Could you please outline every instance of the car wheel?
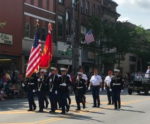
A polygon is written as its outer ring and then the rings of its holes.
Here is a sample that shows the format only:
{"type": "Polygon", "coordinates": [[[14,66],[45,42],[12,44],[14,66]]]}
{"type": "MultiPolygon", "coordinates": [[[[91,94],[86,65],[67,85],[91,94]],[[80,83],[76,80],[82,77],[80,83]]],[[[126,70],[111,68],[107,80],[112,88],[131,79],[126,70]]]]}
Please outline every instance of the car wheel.
{"type": "Polygon", "coordinates": [[[131,95],[132,95],[132,90],[130,89],[128,89],[128,94],[131,95]]]}
{"type": "Polygon", "coordinates": [[[148,90],[146,90],[144,91],[145,95],[148,95],[148,90]]]}
{"type": "Polygon", "coordinates": [[[138,94],[140,94],[140,91],[137,91],[138,94]]]}

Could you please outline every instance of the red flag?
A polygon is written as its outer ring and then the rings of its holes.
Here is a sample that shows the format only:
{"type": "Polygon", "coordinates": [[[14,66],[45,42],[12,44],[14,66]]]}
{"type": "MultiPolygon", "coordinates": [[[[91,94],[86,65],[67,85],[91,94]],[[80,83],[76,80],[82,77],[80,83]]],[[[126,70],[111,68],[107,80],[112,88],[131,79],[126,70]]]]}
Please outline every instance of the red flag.
{"type": "Polygon", "coordinates": [[[52,34],[50,33],[48,33],[44,47],[42,55],[41,54],[40,68],[49,68],[50,64],[50,63],[52,60],[52,45],[53,47],[52,42],[52,34]]]}

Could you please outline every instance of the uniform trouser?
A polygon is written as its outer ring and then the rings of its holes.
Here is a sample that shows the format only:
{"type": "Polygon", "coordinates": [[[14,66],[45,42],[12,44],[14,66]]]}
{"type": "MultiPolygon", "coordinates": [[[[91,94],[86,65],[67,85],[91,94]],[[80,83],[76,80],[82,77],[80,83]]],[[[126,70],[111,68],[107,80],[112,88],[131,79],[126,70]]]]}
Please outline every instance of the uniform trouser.
{"type": "Polygon", "coordinates": [[[71,104],[71,100],[69,92],[67,93],[67,97],[69,104],[71,104]]]}
{"type": "Polygon", "coordinates": [[[115,109],[122,107],[121,106],[121,102],[120,95],[121,91],[119,90],[114,90],[112,91],[113,95],[114,105],[115,109]]]}
{"type": "Polygon", "coordinates": [[[95,107],[98,106],[100,106],[100,102],[99,91],[100,87],[98,86],[92,86],[92,89],[93,101],[95,107]]]}
{"type": "Polygon", "coordinates": [[[36,105],[34,101],[34,96],[33,92],[28,92],[28,96],[29,108],[31,110],[36,108],[36,105]]]}
{"type": "Polygon", "coordinates": [[[44,92],[40,92],[42,91],[38,92],[38,97],[39,105],[39,109],[42,110],[44,109],[44,94],[45,96],[44,92]]]}
{"type": "Polygon", "coordinates": [[[57,108],[57,96],[54,92],[50,92],[49,95],[49,97],[51,105],[51,111],[55,112],[55,111],[57,108]]]}
{"type": "Polygon", "coordinates": [[[62,113],[65,113],[66,112],[66,108],[67,110],[69,106],[67,103],[67,93],[61,93],[60,95],[59,93],[60,100],[60,104],[62,109],[62,113]]]}
{"type": "Polygon", "coordinates": [[[46,93],[44,93],[44,101],[46,104],[45,108],[46,107],[47,108],[49,103],[47,97],[46,93]]]}
{"type": "Polygon", "coordinates": [[[109,87],[106,88],[108,100],[108,104],[113,104],[113,103],[112,90],[111,92],[109,87]]]}
{"type": "Polygon", "coordinates": [[[85,108],[85,101],[84,94],[82,92],[78,91],[77,91],[75,95],[75,97],[77,105],[77,109],[81,109],[80,104],[81,102],[83,104],[83,108],[85,108]]]}

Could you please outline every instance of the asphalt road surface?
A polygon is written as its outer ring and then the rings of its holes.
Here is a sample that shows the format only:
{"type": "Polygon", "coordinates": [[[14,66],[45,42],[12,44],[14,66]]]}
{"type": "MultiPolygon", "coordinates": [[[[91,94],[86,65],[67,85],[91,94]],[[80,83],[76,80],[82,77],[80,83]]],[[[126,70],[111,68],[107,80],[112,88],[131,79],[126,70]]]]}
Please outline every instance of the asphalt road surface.
{"type": "MultiPolygon", "coordinates": [[[[76,111],[76,105],[75,101],[74,96],[70,97],[72,98],[72,103],[70,112],[65,115],[61,115],[59,110],[55,113],[57,114],[52,114],[48,113],[50,109],[46,109],[44,113],[41,113],[37,112],[38,110],[34,112],[29,112],[27,111],[28,107],[27,100],[25,99],[18,99],[14,100],[0,101],[0,124],[150,124],[150,96],[140,95],[135,94],[130,96],[125,93],[121,96],[122,100],[122,106],[121,110],[114,110],[114,107],[111,105],[107,105],[107,98],[105,94],[101,95],[100,94],[101,102],[101,107],[99,108],[92,108],[92,97],[90,94],[86,96],[87,98],[87,108],[84,110],[80,111],[76,111]]],[[[36,100],[37,106],[38,104],[36,100]]]]}

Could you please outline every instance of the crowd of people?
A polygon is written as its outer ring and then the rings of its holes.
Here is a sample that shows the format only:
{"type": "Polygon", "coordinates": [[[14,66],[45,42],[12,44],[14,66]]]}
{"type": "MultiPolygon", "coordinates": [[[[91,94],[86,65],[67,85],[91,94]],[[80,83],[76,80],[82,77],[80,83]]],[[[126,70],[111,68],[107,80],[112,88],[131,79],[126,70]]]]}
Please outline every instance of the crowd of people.
{"type": "Polygon", "coordinates": [[[23,85],[27,92],[28,99],[29,105],[29,111],[33,111],[36,110],[36,105],[34,101],[34,97],[36,93],[38,98],[39,108],[39,112],[43,112],[44,108],[47,108],[49,103],[47,97],[49,97],[51,108],[50,113],[55,113],[56,109],[60,109],[63,111],[60,113],[64,114],[70,110],[70,107],[71,101],[69,89],[71,89],[74,91],[77,108],[76,110],[81,110],[81,104],[83,109],[87,108],[86,107],[86,97],[85,95],[87,90],[91,90],[92,91],[93,101],[93,107],[100,107],[101,104],[100,99],[100,90],[102,87],[107,90],[108,101],[108,105],[110,105],[114,104],[114,109],[120,109],[121,107],[121,103],[120,94],[123,87],[124,82],[119,70],[115,68],[114,73],[110,70],[104,80],[99,74],[98,69],[94,68],[93,73],[89,79],[86,74],[84,74],[83,70],[81,67],[75,76],[70,75],[66,72],[68,72],[67,68],[60,68],[60,74],[57,67],[51,67],[50,72],[46,72],[46,70],[42,69],[41,70],[38,74],[33,74],[31,78],[26,78],[26,80],[23,85]]]}
{"type": "Polygon", "coordinates": [[[1,73],[0,74],[0,101],[3,100],[7,99],[8,98],[16,97],[20,95],[21,95],[22,88],[21,87],[21,83],[23,80],[23,79],[22,75],[17,72],[13,71],[15,72],[9,73],[11,72],[1,73]]]}

